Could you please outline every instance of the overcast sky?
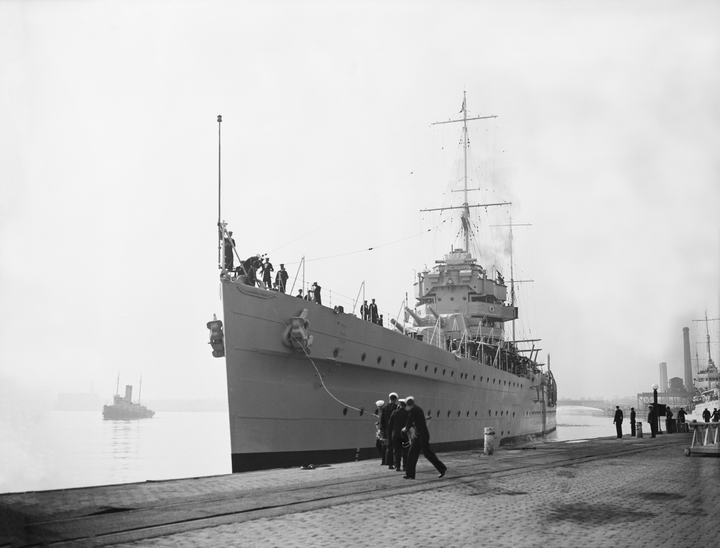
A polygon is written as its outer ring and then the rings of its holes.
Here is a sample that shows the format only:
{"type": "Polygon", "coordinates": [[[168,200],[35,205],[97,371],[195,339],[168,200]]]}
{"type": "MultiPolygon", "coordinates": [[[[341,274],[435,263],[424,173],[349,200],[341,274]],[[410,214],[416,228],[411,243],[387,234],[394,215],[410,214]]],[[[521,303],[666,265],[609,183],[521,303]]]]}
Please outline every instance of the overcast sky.
{"type": "MultiPolygon", "coordinates": [[[[144,398],[225,398],[225,361],[212,358],[205,323],[221,312],[217,265],[218,114],[222,114],[222,216],[233,230],[241,256],[268,252],[276,267],[283,261],[293,278],[304,256],[305,281],[322,285],[325,302],[350,308],[364,281],[365,298],[375,298],[387,317],[397,315],[417,273],[447,252],[458,225],[419,210],[449,204],[459,126],[430,124],[458,116],[465,90],[470,116],[497,114],[498,118],[472,124],[473,182],[485,201],[512,201],[512,208],[497,208],[495,222],[531,224],[514,230],[515,278],[534,281],[520,284],[518,336],[541,338],[542,362],[549,352],[562,397],[632,395],[658,381],[658,363],[667,361],[669,376],[682,376],[682,327],[690,326],[693,351],[704,339],[695,319],[720,316],[720,5],[715,2],[394,2],[6,1],[0,2],[0,384],[5,395],[31,388],[54,392],[96,391],[104,400],[113,394],[118,373],[122,384],[143,380],[144,398]]],[[[484,243],[499,256],[480,261],[509,275],[507,243],[484,243]]],[[[506,242],[507,234],[486,224],[484,232],[506,242]]],[[[720,322],[712,322],[714,342],[720,322]]]]}

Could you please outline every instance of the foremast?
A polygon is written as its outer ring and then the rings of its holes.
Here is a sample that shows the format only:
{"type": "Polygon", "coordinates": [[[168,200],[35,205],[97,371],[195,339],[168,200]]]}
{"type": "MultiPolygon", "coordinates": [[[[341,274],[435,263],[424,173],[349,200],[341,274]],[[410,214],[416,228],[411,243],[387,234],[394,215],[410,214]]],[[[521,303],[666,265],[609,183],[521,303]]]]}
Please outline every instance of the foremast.
{"type": "MultiPolygon", "coordinates": [[[[500,272],[488,278],[488,271],[480,265],[470,251],[470,236],[472,229],[470,208],[511,205],[510,202],[479,204],[470,204],[468,178],[468,153],[469,147],[468,122],[498,117],[495,115],[468,117],[465,92],[461,110],[462,118],[432,124],[462,123],[463,171],[463,205],[421,210],[425,212],[460,209],[464,244],[464,249],[451,249],[444,259],[436,261],[436,267],[419,272],[416,284],[416,310],[406,309],[407,316],[413,318],[415,326],[411,334],[434,346],[443,347],[459,355],[520,375],[533,376],[540,372],[537,357],[540,350],[533,345],[538,339],[519,341],[505,341],[504,323],[518,318],[518,310],[515,305],[514,280],[511,279],[511,294],[508,301],[508,289],[500,272]],[[526,350],[519,350],[516,343],[528,343],[533,346],[526,350]]],[[[555,384],[550,373],[542,383],[555,384]]],[[[514,273],[511,266],[511,278],[514,273]]]]}

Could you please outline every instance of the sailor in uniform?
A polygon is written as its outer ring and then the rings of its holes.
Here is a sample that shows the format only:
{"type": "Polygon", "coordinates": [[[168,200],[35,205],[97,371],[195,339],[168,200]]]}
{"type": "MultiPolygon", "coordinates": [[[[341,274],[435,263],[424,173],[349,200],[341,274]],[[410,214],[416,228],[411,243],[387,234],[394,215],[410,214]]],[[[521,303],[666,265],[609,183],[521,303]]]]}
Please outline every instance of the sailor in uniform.
{"type": "Polygon", "coordinates": [[[430,447],[429,441],[430,437],[423,411],[419,406],[415,405],[414,398],[410,396],[406,398],[406,405],[408,409],[408,417],[405,428],[403,430],[407,432],[414,427],[415,431],[412,440],[407,462],[406,473],[403,477],[405,479],[415,479],[417,461],[421,452],[422,452],[426,459],[432,463],[439,473],[437,477],[441,478],[445,475],[447,468],[437,457],[430,447]]]}
{"type": "Polygon", "coordinates": [[[389,429],[389,424],[392,414],[398,407],[398,394],[392,391],[389,395],[389,401],[381,409],[380,416],[380,429],[384,437],[387,441],[387,448],[385,460],[385,464],[387,464],[389,469],[394,469],[394,463],[392,437],[392,433],[389,429]]]}

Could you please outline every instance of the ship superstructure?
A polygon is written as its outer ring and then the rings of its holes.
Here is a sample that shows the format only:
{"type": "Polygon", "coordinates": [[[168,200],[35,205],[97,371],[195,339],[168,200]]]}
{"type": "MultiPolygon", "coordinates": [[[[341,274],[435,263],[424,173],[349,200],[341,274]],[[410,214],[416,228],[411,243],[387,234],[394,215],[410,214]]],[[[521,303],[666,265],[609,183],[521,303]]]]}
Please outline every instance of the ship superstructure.
{"type": "Polygon", "coordinates": [[[711,341],[709,329],[709,322],[714,321],[720,321],[718,318],[708,319],[706,311],[704,320],[694,320],[697,321],[704,321],[706,325],[706,341],[707,363],[705,367],[701,369],[698,361],[698,369],[697,376],[695,380],[695,388],[699,398],[698,403],[720,399],[720,371],[712,358],[711,341]]]}

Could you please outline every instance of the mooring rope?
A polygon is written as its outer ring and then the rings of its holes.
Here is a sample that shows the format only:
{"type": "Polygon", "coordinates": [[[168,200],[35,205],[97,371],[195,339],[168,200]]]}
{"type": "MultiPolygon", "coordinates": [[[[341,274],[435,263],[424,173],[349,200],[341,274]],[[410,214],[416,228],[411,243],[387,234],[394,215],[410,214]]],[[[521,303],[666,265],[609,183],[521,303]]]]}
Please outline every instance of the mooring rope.
{"type": "MultiPolygon", "coordinates": [[[[361,415],[365,413],[365,408],[358,408],[342,401],[333,395],[330,391],[325,384],[323,380],[322,375],[319,370],[314,361],[307,351],[303,345],[302,350],[310,361],[314,368],[320,381],[321,385],[328,395],[337,402],[343,406],[357,411],[361,413],[361,415]]],[[[282,322],[282,318],[274,308],[273,310],[282,322]]],[[[379,418],[379,415],[372,413],[368,413],[368,414],[379,418]]],[[[338,363],[335,359],[334,362],[338,363]]]]}

